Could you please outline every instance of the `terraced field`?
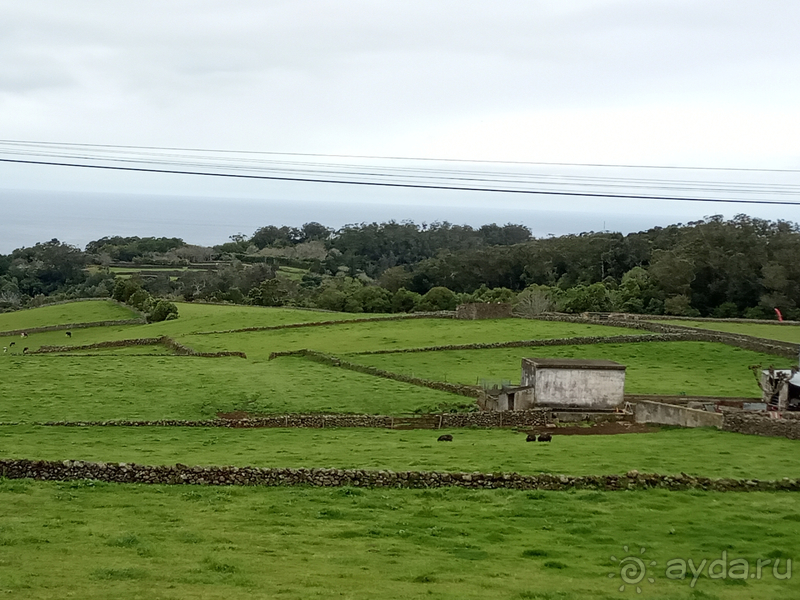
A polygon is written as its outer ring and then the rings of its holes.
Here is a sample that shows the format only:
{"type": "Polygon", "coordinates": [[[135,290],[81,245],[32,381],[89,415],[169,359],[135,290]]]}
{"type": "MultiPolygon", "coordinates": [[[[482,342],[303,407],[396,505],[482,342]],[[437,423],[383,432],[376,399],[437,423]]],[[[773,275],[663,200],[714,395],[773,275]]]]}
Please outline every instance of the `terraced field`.
{"type": "Polygon", "coordinates": [[[670,324],[731,333],[735,333],[762,338],[795,343],[800,343],[800,325],[784,323],[767,324],[755,323],[739,323],[720,321],[662,320],[657,323],[670,324]]]}
{"type": "MultiPolygon", "coordinates": [[[[291,598],[500,598],[552,600],[635,597],[693,599],[797,598],[800,592],[799,580],[786,577],[786,560],[800,555],[800,500],[793,492],[609,491],[529,492],[510,490],[217,487],[10,480],[0,478],[0,593],[11,598],[291,598]],[[726,560],[771,561],[758,578],[712,577],[707,565],[725,552],[726,560]],[[620,558],[641,555],[657,563],[640,583],[641,595],[630,585],[621,593],[620,558]],[[698,576],[675,581],[666,576],[666,562],[677,559],[706,562],[698,576]]],[[[643,332],[593,325],[521,320],[475,321],[432,319],[353,321],[363,315],[272,308],[179,304],[180,319],[164,323],[87,328],[31,334],[24,342],[31,352],[45,345],[82,345],[117,340],[168,336],[200,352],[243,351],[248,358],[179,356],[162,344],[21,355],[19,336],[0,337],[8,352],[0,356],[0,421],[17,425],[0,425],[0,458],[109,461],[126,463],[506,472],[582,475],[625,473],[630,470],[718,477],[771,479],[798,478],[797,441],[704,430],[661,429],[649,433],[614,435],[556,435],[550,444],[526,443],[524,433],[508,429],[456,429],[453,443],[438,443],[432,430],[40,426],[42,420],[205,419],[220,413],[349,412],[399,415],[470,403],[469,398],[289,356],[269,360],[270,353],[309,348],[380,368],[441,381],[475,384],[485,379],[517,381],[522,356],[609,358],[628,364],[627,392],[752,397],[759,393],[747,365],[755,363],[784,366],[788,360],[718,344],[694,342],[650,342],[368,354],[359,353],[446,345],[636,334],[643,332]],[[223,333],[232,330],[340,320],[341,324],[223,333]]],[[[0,331],[64,324],[131,318],[131,311],[110,302],[92,301],[0,314],[0,331]]]]}

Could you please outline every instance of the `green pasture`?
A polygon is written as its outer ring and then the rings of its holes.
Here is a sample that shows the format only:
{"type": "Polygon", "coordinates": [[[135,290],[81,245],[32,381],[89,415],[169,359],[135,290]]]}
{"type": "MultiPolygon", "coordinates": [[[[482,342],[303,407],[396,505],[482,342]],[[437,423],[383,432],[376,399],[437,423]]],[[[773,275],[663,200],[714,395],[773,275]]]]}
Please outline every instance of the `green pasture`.
{"type": "Polygon", "coordinates": [[[800,441],[740,435],[711,429],[653,429],[653,433],[610,435],[556,435],[551,443],[528,443],[524,432],[493,429],[452,429],[453,443],[436,442],[441,430],[329,429],[255,429],[135,427],[52,427],[21,425],[0,427],[0,457],[57,460],[80,460],[150,464],[222,465],[301,468],[336,468],[471,472],[518,472],[532,475],[540,472],[574,475],[622,474],[633,469],[664,474],[686,473],[698,476],[765,479],[800,478],[800,464],[796,459],[800,441]]]}
{"type": "Polygon", "coordinates": [[[186,419],[212,418],[218,412],[241,410],[255,413],[334,412],[397,414],[469,399],[447,393],[325,366],[295,357],[268,362],[259,362],[233,357],[215,359],[179,356],[109,356],[58,356],[50,355],[0,356],[0,421],[143,419],[150,420],[165,418],[186,419]]]}
{"type": "Polygon", "coordinates": [[[49,305],[33,309],[29,309],[4,313],[0,313],[0,332],[54,325],[130,319],[139,318],[139,314],[115,302],[99,300],[100,301],[86,301],[49,305]]]}
{"type": "Polygon", "coordinates": [[[778,577],[786,575],[786,559],[800,555],[800,496],[786,493],[680,493],[658,490],[631,492],[532,492],[510,491],[277,488],[124,485],[95,482],[62,483],[0,480],[0,591],[14,599],[198,599],[261,598],[442,599],[612,599],[624,597],[742,600],[756,598],[792,600],[800,593],[798,578],[777,579],[770,565],[779,558],[778,577]],[[756,579],[709,578],[708,563],[724,556],[728,560],[743,558],[754,576],[758,559],[771,561],[756,579]],[[650,579],[641,581],[641,597],[630,583],[621,594],[621,561],[630,555],[645,558],[650,579]],[[665,565],[676,558],[704,565],[696,581],[668,579],[665,565]]]}
{"type": "MultiPolygon", "coordinates": [[[[72,338],[67,338],[63,331],[30,334],[23,344],[33,350],[37,349],[42,345],[80,345],[113,340],[155,337],[165,335],[177,338],[199,331],[239,329],[249,327],[267,327],[295,323],[343,320],[364,317],[350,313],[338,313],[293,309],[185,303],[176,303],[180,314],[178,320],[130,326],[118,326],[78,329],[72,332],[72,338]]],[[[46,308],[70,307],[89,308],[95,304],[112,306],[125,311],[126,315],[134,314],[115,303],[88,301],[55,306],[46,308]]],[[[36,317],[40,325],[58,324],[59,321],[48,322],[49,315],[37,316],[44,307],[27,311],[0,314],[0,318],[29,313],[36,317]]],[[[235,350],[236,338],[226,337],[230,342],[223,350],[235,350]]],[[[7,327],[8,330],[22,327],[7,327]]],[[[127,316],[115,318],[131,318],[127,316]]],[[[78,322],[68,320],[63,322],[78,322]]]]}
{"type": "Polygon", "coordinates": [[[659,320],[658,323],[684,326],[745,335],[800,344],[800,325],[794,324],[777,323],[773,324],[749,323],[724,322],[677,320],[659,320]]]}
{"type": "Polygon", "coordinates": [[[377,350],[386,350],[459,344],[492,343],[507,341],[595,336],[599,337],[642,333],[634,330],[598,325],[591,325],[518,319],[480,320],[476,321],[433,318],[353,323],[262,332],[244,332],[233,334],[187,335],[181,341],[196,349],[204,351],[241,350],[254,357],[266,357],[271,352],[306,348],[336,354],[377,350]]]}
{"type": "Polygon", "coordinates": [[[645,394],[692,395],[746,397],[760,396],[760,391],[748,366],[754,364],[786,366],[792,361],[773,356],[732,347],[720,343],[675,341],[519,348],[382,354],[376,355],[349,355],[348,360],[400,373],[436,380],[476,385],[482,381],[519,383],[521,372],[521,358],[528,357],[611,359],[627,366],[625,388],[626,393],[645,394]]]}

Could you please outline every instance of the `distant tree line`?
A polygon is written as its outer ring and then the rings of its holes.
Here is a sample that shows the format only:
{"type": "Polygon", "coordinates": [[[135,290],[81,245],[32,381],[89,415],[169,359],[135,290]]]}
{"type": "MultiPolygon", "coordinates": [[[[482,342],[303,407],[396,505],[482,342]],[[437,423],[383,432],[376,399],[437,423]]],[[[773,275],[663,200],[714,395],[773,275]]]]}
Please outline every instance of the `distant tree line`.
{"type": "Polygon", "coordinates": [[[472,227],[441,222],[428,225],[402,222],[352,224],[335,230],[312,221],[298,228],[271,225],[259,228],[250,236],[235,234],[228,242],[212,247],[190,245],[178,238],[107,237],[91,242],[82,250],[54,240],[0,256],[0,308],[9,309],[66,297],[112,297],[118,284],[110,267],[116,263],[162,265],[166,268],[204,265],[208,268],[133,276],[132,281],[153,297],[180,300],[204,300],[272,306],[303,306],[355,312],[400,312],[450,309],[463,301],[512,301],[520,311],[532,314],[555,310],[569,312],[608,311],[695,316],[773,318],[776,307],[788,318],[800,318],[800,231],[795,223],[757,219],[740,214],[729,221],[719,216],[630,234],[595,232],[535,239],[527,227],[513,224],[472,227]]]}

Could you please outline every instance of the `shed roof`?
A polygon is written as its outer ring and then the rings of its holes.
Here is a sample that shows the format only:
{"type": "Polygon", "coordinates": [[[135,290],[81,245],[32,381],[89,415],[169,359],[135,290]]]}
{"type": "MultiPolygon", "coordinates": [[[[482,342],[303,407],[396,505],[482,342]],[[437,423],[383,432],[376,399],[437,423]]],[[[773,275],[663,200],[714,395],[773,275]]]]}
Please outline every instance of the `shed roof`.
{"type": "Polygon", "coordinates": [[[527,363],[535,368],[554,369],[573,369],[596,370],[625,370],[626,366],[611,360],[599,359],[580,359],[558,358],[523,358],[523,364],[527,363]]]}

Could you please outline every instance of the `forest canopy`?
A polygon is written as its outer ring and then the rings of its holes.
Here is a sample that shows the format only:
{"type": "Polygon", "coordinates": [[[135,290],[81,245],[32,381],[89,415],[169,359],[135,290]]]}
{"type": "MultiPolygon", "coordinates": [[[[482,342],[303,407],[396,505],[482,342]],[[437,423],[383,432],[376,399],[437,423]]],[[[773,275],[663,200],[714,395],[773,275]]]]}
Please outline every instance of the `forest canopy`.
{"type": "Polygon", "coordinates": [[[357,312],[391,312],[421,310],[447,310],[461,301],[511,301],[532,311],[615,311],[693,316],[772,318],[776,307],[788,318],[800,318],[800,233],[797,224],[738,215],[728,221],[717,215],[700,221],[630,233],[593,232],[535,239],[527,227],[517,224],[490,224],[477,228],[445,222],[426,224],[399,222],[349,224],[337,230],[312,221],[300,227],[264,225],[249,235],[234,235],[226,242],[210,247],[189,244],[180,238],[126,237],[112,236],[89,242],[83,250],[53,239],[0,256],[0,309],[11,309],[70,297],[111,297],[124,266],[134,271],[128,275],[153,297],[175,300],[203,300],[280,306],[305,306],[357,312]]]}

